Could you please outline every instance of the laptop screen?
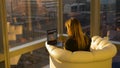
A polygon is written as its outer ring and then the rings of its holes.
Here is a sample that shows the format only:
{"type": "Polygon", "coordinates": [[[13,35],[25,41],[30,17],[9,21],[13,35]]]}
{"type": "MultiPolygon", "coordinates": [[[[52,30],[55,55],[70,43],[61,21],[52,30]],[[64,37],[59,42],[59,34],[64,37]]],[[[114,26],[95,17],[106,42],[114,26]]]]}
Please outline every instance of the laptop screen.
{"type": "Polygon", "coordinates": [[[57,29],[49,29],[51,30],[47,30],[47,43],[53,45],[57,44],[57,29]]]}

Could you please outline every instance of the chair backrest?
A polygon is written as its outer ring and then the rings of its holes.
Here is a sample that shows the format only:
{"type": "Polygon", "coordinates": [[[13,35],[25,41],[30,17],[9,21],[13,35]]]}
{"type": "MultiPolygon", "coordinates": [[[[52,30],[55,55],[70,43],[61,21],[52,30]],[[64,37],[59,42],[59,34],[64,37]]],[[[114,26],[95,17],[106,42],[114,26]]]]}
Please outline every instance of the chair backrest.
{"type": "Polygon", "coordinates": [[[47,41],[46,43],[46,47],[50,55],[50,68],[81,68],[79,67],[84,68],[111,68],[112,66],[111,67],[112,63],[112,57],[115,56],[115,55],[117,51],[115,45],[114,45],[108,41],[98,36],[93,36],[95,37],[92,37],[91,47],[91,51],[90,52],[86,51],[78,51],[72,52],[68,50],[63,50],[65,49],[60,48],[50,45],[47,44],[47,41]]]}

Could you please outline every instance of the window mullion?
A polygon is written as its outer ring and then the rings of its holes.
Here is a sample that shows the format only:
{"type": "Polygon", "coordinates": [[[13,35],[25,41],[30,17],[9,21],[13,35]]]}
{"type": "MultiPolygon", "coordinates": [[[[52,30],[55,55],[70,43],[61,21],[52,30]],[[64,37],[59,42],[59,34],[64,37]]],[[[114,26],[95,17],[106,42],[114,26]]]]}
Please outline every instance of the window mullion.
{"type": "Polygon", "coordinates": [[[5,60],[5,68],[10,68],[9,55],[9,50],[8,41],[7,28],[5,27],[7,27],[6,14],[6,4],[5,0],[0,0],[0,42],[1,40],[0,45],[3,46],[4,51],[3,49],[3,51],[5,60]]]}
{"type": "Polygon", "coordinates": [[[90,29],[91,33],[91,36],[98,35],[100,35],[100,0],[91,0],[91,16],[90,21],[91,19],[90,23],[91,21],[90,25],[91,31],[90,29]]]}

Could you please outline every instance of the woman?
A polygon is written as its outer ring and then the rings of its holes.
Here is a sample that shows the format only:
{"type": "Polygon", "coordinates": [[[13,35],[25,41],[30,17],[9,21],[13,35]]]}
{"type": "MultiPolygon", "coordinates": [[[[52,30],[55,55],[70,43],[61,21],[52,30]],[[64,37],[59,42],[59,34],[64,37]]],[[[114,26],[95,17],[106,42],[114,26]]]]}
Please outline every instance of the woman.
{"type": "Polygon", "coordinates": [[[80,23],[77,19],[73,18],[69,19],[69,20],[65,22],[65,26],[66,26],[69,39],[65,42],[65,47],[64,48],[73,52],[74,51],[90,51],[90,47],[91,39],[86,35],[82,32],[82,28],[80,23]]]}

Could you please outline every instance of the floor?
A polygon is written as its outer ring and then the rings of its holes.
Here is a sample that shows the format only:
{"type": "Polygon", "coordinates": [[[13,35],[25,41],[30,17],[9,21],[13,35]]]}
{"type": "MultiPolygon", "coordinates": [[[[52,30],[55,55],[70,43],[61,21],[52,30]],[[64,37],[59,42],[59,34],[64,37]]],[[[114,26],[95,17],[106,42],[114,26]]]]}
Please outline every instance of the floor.
{"type": "Polygon", "coordinates": [[[49,56],[47,51],[45,47],[41,48],[32,52],[33,53],[29,53],[23,54],[19,61],[18,65],[12,65],[11,68],[49,68],[49,61],[48,56],[49,56]]]}
{"type": "MultiPolygon", "coordinates": [[[[49,68],[49,56],[48,58],[49,55],[45,47],[44,47],[42,48],[41,48],[32,52],[33,53],[27,53],[23,55],[22,56],[20,60],[19,61],[18,65],[12,65],[11,68],[49,68]]],[[[112,67],[113,66],[112,68],[120,68],[120,51],[118,51],[118,52],[114,58],[113,59],[112,67]]]]}
{"type": "Polygon", "coordinates": [[[120,68],[120,50],[119,50],[116,55],[113,59],[112,68],[120,68]]]}

